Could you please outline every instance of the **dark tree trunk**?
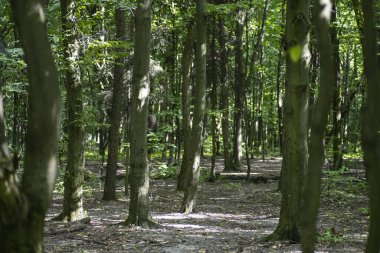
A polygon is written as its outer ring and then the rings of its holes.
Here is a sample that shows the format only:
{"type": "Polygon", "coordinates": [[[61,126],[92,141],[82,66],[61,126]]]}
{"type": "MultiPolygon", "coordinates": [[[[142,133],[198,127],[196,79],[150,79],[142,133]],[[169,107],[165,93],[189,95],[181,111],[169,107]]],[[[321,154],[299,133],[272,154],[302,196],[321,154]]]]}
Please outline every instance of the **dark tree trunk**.
{"type": "Polygon", "coordinates": [[[282,154],[283,126],[283,103],[282,86],[281,88],[283,81],[283,52],[285,41],[285,28],[285,0],[283,0],[282,5],[281,13],[282,15],[282,21],[281,30],[283,33],[280,42],[278,56],[277,68],[276,85],[277,110],[278,124],[278,140],[280,149],[280,153],[282,154]]]}
{"type": "Polygon", "coordinates": [[[215,17],[213,17],[212,28],[212,34],[210,50],[210,75],[211,90],[210,94],[211,108],[212,113],[211,116],[211,120],[212,142],[212,150],[211,167],[209,179],[210,182],[214,182],[216,179],[215,167],[217,151],[217,120],[216,116],[217,104],[217,76],[216,53],[216,22],[215,17]]]}
{"type": "Polygon", "coordinates": [[[132,97],[130,134],[131,146],[130,197],[130,202],[129,213],[125,224],[137,225],[145,227],[149,227],[152,223],[150,215],[149,204],[149,174],[147,144],[147,125],[150,85],[149,68],[151,44],[151,16],[152,0],[139,0],[137,4],[137,8],[135,12],[135,37],[134,60],[132,97]]]}
{"type": "Polygon", "coordinates": [[[206,98],[205,99],[206,91],[206,62],[207,40],[207,30],[205,8],[206,0],[197,0],[196,3],[196,79],[194,113],[192,130],[191,135],[191,145],[188,157],[189,161],[187,165],[192,167],[189,169],[188,180],[184,194],[184,197],[182,202],[181,211],[185,213],[192,213],[195,206],[198,183],[199,183],[199,173],[201,156],[202,136],[203,129],[206,98]]]}
{"type": "Polygon", "coordinates": [[[242,130],[243,106],[244,81],[243,56],[242,41],[244,25],[244,17],[245,15],[243,11],[239,9],[237,13],[236,33],[235,48],[235,80],[234,87],[235,95],[234,118],[234,128],[233,151],[233,163],[234,169],[239,169],[241,166],[241,162],[243,153],[242,148],[242,130]]]}
{"type": "Polygon", "coordinates": [[[229,108],[229,98],[230,94],[229,87],[228,83],[226,79],[227,75],[227,69],[228,57],[226,43],[226,38],[225,30],[223,22],[220,17],[218,22],[219,30],[219,36],[218,40],[220,48],[219,52],[220,56],[220,82],[221,86],[220,101],[220,109],[222,112],[222,131],[223,143],[224,151],[223,149],[224,159],[224,170],[228,170],[232,169],[231,151],[230,136],[230,130],[229,115],[230,117],[229,108]]]}
{"type": "Polygon", "coordinates": [[[366,250],[367,253],[376,253],[380,251],[380,198],[380,186],[379,182],[380,178],[380,136],[379,132],[380,126],[380,73],[377,52],[377,38],[374,9],[374,1],[368,0],[362,0],[362,8],[364,19],[364,36],[363,43],[364,68],[367,81],[367,101],[364,112],[362,127],[362,145],[364,156],[364,164],[367,171],[369,187],[369,200],[370,216],[369,233],[366,250]]]}
{"type": "Polygon", "coordinates": [[[309,1],[299,0],[287,0],[286,29],[286,46],[287,50],[286,65],[286,75],[284,109],[284,131],[283,152],[282,175],[282,182],[281,186],[282,198],[279,224],[273,234],[267,238],[271,240],[280,240],[285,239],[296,241],[300,239],[299,229],[302,204],[302,198],[304,174],[307,164],[308,151],[307,144],[308,114],[308,85],[310,53],[309,50],[309,10],[310,6],[309,1]]]}
{"type": "MultiPolygon", "coordinates": [[[[333,55],[335,63],[335,79],[337,83],[334,90],[332,110],[333,110],[332,120],[333,126],[332,130],[333,160],[333,169],[339,169],[342,164],[342,157],[340,152],[342,143],[341,136],[341,106],[340,83],[340,62],[339,47],[340,45],[337,29],[335,25],[331,28],[331,36],[333,47],[333,55]]],[[[337,21],[337,11],[336,0],[334,0],[333,5],[333,11],[331,17],[331,22],[334,23],[337,21]]]]}
{"type": "Polygon", "coordinates": [[[14,0],[12,4],[13,12],[24,50],[26,62],[28,66],[28,75],[30,83],[29,90],[29,100],[28,122],[26,138],[24,170],[21,187],[15,183],[15,172],[11,164],[9,154],[5,140],[3,115],[0,115],[0,126],[1,158],[4,165],[0,169],[0,211],[1,215],[0,224],[0,251],[12,253],[43,252],[43,237],[44,219],[50,203],[56,172],[56,158],[60,112],[60,101],[58,81],[58,76],[47,35],[44,13],[39,0],[18,1],[14,0]]]}
{"type": "Polygon", "coordinates": [[[193,45],[194,44],[195,28],[194,24],[190,23],[188,29],[187,36],[183,50],[182,63],[182,106],[183,128],[183,135],[184,151],[182,159],[181,168],[178,180],[177,190],[184,191],[185,189],[188,172],[187,170],[192,168],[187,164],[189,160],[188,157],[190,148],[191,138],[191,117],[190,113],[191,93],[191,89],[190,85],[191,81],[191,69],[193,45]]]}
{"type": "Polygon", "coordinates": [[[320,55],[320,83],[319,87],[318,98],[313,108],[310,127],[311,127],[308,164],[307,171],[304,194],[304,198],[302,218],[302,235],[301,240],[303,252],[307,253],[311,253],[315,251],[316,228],[316,224],[320,198],[322,169],[324,162],[324,143],[323,141],[333,94],[336,83],[335,68],[333,56],[333,51],[330,34],[330,18],[332,9],[332,5],[330,0],[322,2],[315,0],[313,10],[313,20],[316,28],[318,48],[320,55]]]}
{"type": "Polygon", "coordinates": [[[67,164],[64,179],[64,193],[63,212],[55,219],[60,220],[73,221],[82,219],[85,215],[83,208],[82,186],[84,181],[84,126],[83,117],[82,86],[81,75],[78,63],[79,53],[78,26],[77,28],[75,13],[76,7],[74,0],[61,0],[61,8],[62,26],[64,33],[64,46],[65,50],[64,54],[67,68],[65,75],[67,99],[68,127],[68,135],[67,164]]]}
{"type": "MultiPolygon", "coordinates": [[[[117,166],[120,138],[120,126],[122,114],[122,109],[123,105],[122,101],[123,97],[124,70],[125,66],[125,58],[123,54],[124,48],[119,48],[117,52],[119,56],[115,58],[114,74],[111,115],[111,125],[108,137],[108,155],[103,200],[111,200],[116,199],[116,182],[117,166]]],[[[116,37],[121,43],[125,41],[126,33],[126,23],[125,19],[126,11],[122,6],[117,6],[115,12],[116,33],[116,37]]]]}

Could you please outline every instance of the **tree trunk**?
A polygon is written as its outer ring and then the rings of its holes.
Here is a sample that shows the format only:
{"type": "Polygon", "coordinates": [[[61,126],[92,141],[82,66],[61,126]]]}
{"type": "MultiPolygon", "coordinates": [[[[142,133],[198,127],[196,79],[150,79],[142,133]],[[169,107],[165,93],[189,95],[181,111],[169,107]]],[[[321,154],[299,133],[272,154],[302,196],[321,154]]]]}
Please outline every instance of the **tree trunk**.
{"type": "Polygon", "coordinates": [[[44,219],[50,203],[56,172],[56,155],[58,138],[60,111],[60,101],[58,81],[58,75],[47,35],[44,12],[39,0],[18,1],[14,0],[12,4],[13,12],[24,50],[26,62],[28,66],[28,76],[30,81],[29,92],[29,109],[26,139],[24,172],[20,189],[15,181],[15,172],[10,162],[5,141],[3,115],[0,115],[0,126],[1,158],[4,164],[0,169],[0,212],[2,216],[0,222],[0,251],[12,253],[35,252],[43,252],[43,235],[44,219]]]}
{"type": "MultiPolygon", "coordinates": [[[[335,62],[335,77],[336,83],[333,98],[333,103],[332,108],[333,112],[332,119],[333,126],[332,130],[333,138],[332,142],[333,148],[333,169],[339,169],[342,164],[342,156],[340,152],[342,143],[341,136],[341,106],[340,83],[340,68],[339,41],[337,29],[335,25],[331,28],[331,36],[333,47],[333,55],[335,62]]],[[[336,4],[337,0],[333,0],[333,10],[331,18],[331,22],[334,23],[337,21],[337,8],[336,4]]]]}
{"type": "MultiPolygon", "coordinates": [[[[116,183],[117,165],[119,149],[120,136],[119,132],[122,114],[123,85],[124,79],[125,57],[122,52],[126,49],[122,47],[117,50],[118,55],[115,60],[114,73],[111,114],[111,126],[109,130],[108,141],[108,155],[103,200],[111,200],[116,199],[116,183]]],[[[126,11],[122,6],[118,5],[115,11],[116,37],[122,44],[125,40],[126,34],[126,23],[125,19],[126,11]]]]}
{"type": "Polygon", "coordinates": [[[204,121],[206,93],[206,62],[207,38],[206,34],[207,30],[205,8],[206,0],[197,0],[196,3],[196,76],[195,99],[193,122],[191,136],[191,145],[188,157],[189,161],[187,166],[191,166],[191,170],[189,170],[188,179],[181,208],[181,211],[185,213],[192,213],[195,206],[197,189],[199,180],[199,174],[202,140],[202,133],[204,121]]]}
{"type": "Polygon", "coordinates": [[[150,215],[149,204],[149,170],[147,158],[148,157],[147,146],[147,125],[150,85],[149,67],[150,59],[151,37],[151,14],[152,0],[139,0],[137,4],[137,8],[135,12],[135,37],[134,60],[132,97],[130,138],[131,142],[131,151],[130,192],[130,200],[129,215],[125,223],[147,227],[152,224],[150,215]]]}
{"type": "Polygon", "coordinates": [[[210,94],[211,108],[212,113],[211,114],[211,120],[212,142],[212,149],[211,168],[209,178],[209,182],[214,182],[216,179],[215,167],[217,151],[217,120],[216,116],[217,104],[217,76],[216,53],[216,20],[213,16],[212,29],[212,34],[210,50],[210,76],[211,90],[210,94]]]}
{"type": "Polygon", "coordinates": [[[380,75],[377,50],[377,41],[374,8],[374,1],[368,0],[362,0],[362,8],[364,19],[364,38],[363,43],[364,68],[367,81],[367,103],[364,111],[362,127],[362,145],[364,157],[364,164],[367,171],[369,187],[369,198],[370,218],[369,233],[366,250],[367,253],[376,253],[380,251],[380,186],[379,182],[380,178],[380,136],[379,132],[380,126],[380,75]]]}
{"type": "Polygon", "coordinates": [[[309,48],[309,10],[310,6],[309,1],[299,0],[287,0],[286,29],[286,46],[287,50],[286,67],[286,77],[284,107],[284,133],[283,152],[282,175],[282,183],[281,187],[282,195],[280,218],[278,226],[274,233],[268,237],[269,240],[286,239],[298,241],[300,236],[299,234],[300,218],[302,203],[302,198],[304,174],[307,163],[308,152],[307,145],[308,113],[308,84],[310,55],[309,48]]]}
{"type": "MultiPolygon", "coordinates": [[[[283,103],[282,86],[281,88],[283,81],[283,52],[285,41],[285,34],[281,33],[283,34],[281,37],[279,48],[278,57],[277,67],[276,86],[277,109],[278,127],[278,140],[280,149],[280,153],[282,154],[282,150],[283,128],[283,103]]],[[[285,24],[285,0],[283,0],[282,3],[282,7],[281,12],[282,16],[281,21],[282,19],[281,31],[284,32],[285,24]]]]}
{"type": "Polygon", "coordinates": [[[79,53],[78,29],[75,15],[76,5],[73,0],[61,0],[61,8],[62,26],[64,33],[64,54],[66,61],[66,71],[65,75],[67,99],[68,125],[68,135],[67,164],[64,179],[64,193],[63,212],[55,219],[60,220],[71,221],[79,220],[85,217],[85,213],[83,209],[83,204],[82,187],[84,180],[84,126],[83,117],[82,88],[81,75],[78,63],[79,53]]]}
{"type": "Polygon", "coordinates": [[[230,137],[229,108],[229,96],[230,94],[229,89],[229,85],[226,79],[227,75],[227,70],[228,56],[227,51],[225,34],[225,30],[223,22],[220,17],[218,22],[219,30],[219,36],[218,40],[220,48],[219,52],[220,56],[220,80],[221,88],[220,109],[222,112],[222,132],[224,152],[224,170],[232,170],[231,151],[230,137]]]}
{"type": "Polygon", "coordinates": [[[195,26],[190,22],[188,29],[187,36],[183,50],[182,61],[182,101],[183,135],[184,151],[182,159],[181,168],[178,180],[177,190],[184,191],[187,184],[186,182],[188,173],[187,169],[192,169],[187,163],[189,161],[188,156],[190,148],[191,136],[191,120],[190,107],[191,99],[190,101],[191,91],[191,86],[190,88],[191,79],[192,51],[194,42],[195,30],[195,26]]]}
{"type": "Polygon", "coordinates": [[[318,98],[313,108],[310,127],[311,127],[308,164],[306,177],[302,218],[302,235],[301,240],[303,252],[307,253],[311,253],[315,251],[316,226],[321,188],[321,179],[322,169],[324,162],[324,135],[328,121],[328,117],[333,95],[334,89],[336,85],[335,66],[333,58],[333,51],[330,33],[330,19],[332,8],[332,4],[330,0],[323,0],[325,1],[315,0],[313,10],[313,20],[316,28],[318,48],[320,55],[320,83],[319,87],[318,98]]]}
{"type": "Polygon", "coordinates": [[[239,169],[241,166],[241,162],[243,154],[242,147],[242,129],[243,107],[244,107],[242,99],[243,99],[244,85],[243,57],[242,42],[244,23],[244,12],[239,9],[237,15],[236,31],[235,48],[235,81],[234,85],[235,95],[234,118],[234,128],[233,151],[233,163],[234,169],[239,169]]]}

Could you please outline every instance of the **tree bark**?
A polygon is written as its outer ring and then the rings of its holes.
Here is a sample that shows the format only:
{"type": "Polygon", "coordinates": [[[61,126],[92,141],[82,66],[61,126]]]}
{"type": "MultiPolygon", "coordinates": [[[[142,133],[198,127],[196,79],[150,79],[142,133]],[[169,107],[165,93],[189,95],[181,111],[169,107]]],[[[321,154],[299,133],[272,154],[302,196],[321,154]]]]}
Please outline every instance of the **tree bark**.
{"type": "Polygon", "coordinates": [[[379,66],[377,52],[377,38],[374,9],[374,1],[370,0],[362,0],[362,8],[364,19],[364,36],[363,43],[364,69],[367,80],[367,100],[362,121],[362,143],[364,163],[367,171],[369,187],[369,201],[370,215],[369,234],[366,249],[366,253],[376,253],[380,251],[380,186],[379,182],[380,178],[380,127],[380,76],[379,66]]]}
{"type": "Polygon", "coordinates": [[[66,60],[66,71],[65,75],[67,99],[68,127],[68,133],[67,164],[64,179],[64,193],[63,210],[61,214],[54,219],[69,221],[71,222],[85,218],[85,213],[83,209],[83,204],[82,187],[84,180],[84,131],[81,75],[78,63],[79,53],[78,29],[75,15],[76,5],[73,0],[61,0],[61,10],[62,26],[64,33],[64,56],[66,60]]]}
{"type": "Polygon", "coordinates": [[[313,108],[310,127],[311,127],[308,164],[306,177],[302,218],[302,235],[301,240],[303,252],[307,253],[311,253],[315,251],[316,226],[321,188],[321,179],[322,169],[324,162],[324,145],[323,141],[328,119],[329,112],[332,101],[332,97],[336,84],[335,67],[333,57],[333,51],[330,33],[330,19],[332,8],[331,0],[315,0],[313,10],[313,20],[316,28],[317,42],[320,55],[320,83],[319,87],[318,98],[313,108]]]}
{"type": "Polygon", "coordinates": [[[236,33],[235,46],[235,80],[234,87],[235,95],[234,118],[234,128],[233,151],[233,168],[238,170],[241,166],[241,162],[243,154],[242,145],[242,138],[243,140],[242,131],[242,124],[244,105],[243,103],[244,81],[243,56],[242,41],[244,25],[244,17],[245,15],[243,11],[239,9],[237,13],[236,33]]]}
{"type": "Polygon", "coordinates": [[[309,48],[309,10],[310,6],[309,1],[299,0],[287,0],[286,28],[286,46],[287,50],[286,65],[286,77],[284,107],[284,133],[283,152],[282,175],[282,182],[281,186],[282,198],[279,224],[274,233],[267,238],[269,240],[287,239],[295,241],[299,241],[299,236],[300,217],[302,205],[302,198],[304,174],[307,164],[308,149],[307,146],[308,113],[308,84],[310,55],[309,48]]]}
{"type": "Polygon", "coordinates": [[[43,235],[44,219],[50,203],[56,175],[56,157],[59,127],[60,109],[60,101],[58,79],[58,73],[55,66],[49,41],[47,37],[46,24],[43,8],[39,0],[17,1],[15,0],[11,2],[16,23],[24,50],[26,62],[28,66],[28,75],[30,83],[29,90],[29,105],[25,152],[24,172],[20,188],[15,181],[15,172],[10,163],[5,141],[3,118],[0,114],[0,124],[1,158],[5,164],[0,169],[0,212],[2,216],[0,222],[0,252],[43,252],[43,235]]]}
{"type": "MultiPolygon", "coordinates": [[[[122,101],[123,97],[123,91],[125,60],[123,53],[125,49],[121,46],[117,51],[118,55],[115,60],[114,73],[111,114],[111,126],[109,130],[108,141],[108,151],[107,164],[103,200],[111,200],[116,199],[116,182],[117,166],[120,138],[120,126],[122,115],[122,109],[123,105],[122,101]]],[[[126,23],[125,19],[126,11],[122,6],[118,5],[115,10],[116,38],[122,45],[126,38],[126,23]]]]}
{"type": "Polygon", "coordinates": [[[229,115],[230,117],[229,108],[229,95],[230,97],[229,85],[227,81],[227,72],[228,56],[226,44],[226,36],[225,32],[224,23],[220,17],[218,21],[219,31],[219,35],[218,39],[220,50],[219,51],[220,57],[220,78],[219,76],[221,87],[220,109],[222,112],[222,131],[223,143],[224,151],[223,149],[224,159],[224,171],[232,170],[232,162],[230,138],[230,130],[229,115]]]}
{"type": "Polygon", "coordinates": [[[280,153],[282,154],[282,150],[283,128],[283,103],[282,86],[281,88],[283,81],[283,52],[285,41],[285,36],[284,32],[285,24],[285,0],[283,0],[282,2],[281,17],[282,23],[281,28],[282,34],[280,42],[279,50],[278,55],[277,69],[276,84],[276,91],[277,107],[278,129],[278,140],[280,149],[280,153]]]}
{"type": "Polygon", "coordinates": [[[216,115],[217,105],[217,76],[216,53],[216,19],[217,18],[213,17],[212,26],[212,33],[210,49],[210,77],[211,89],[210,93],[211,111],[212,111],[211,118],[212,143],[212,149],[211,166],[209,178],[210,183],[216,181],[215,167],[217,151],[217,119],[216,115]]]}
{"type": "Polygon", "coordinates": [[[129,214],[125,224],[138,225],[144,227],[148,227],[152,224],[149,207],[149,174],[147,144],[147,125],[150,85],[149,66],[150,61],[151,39],[151,16],[152,0],[138,0],[137,7],[135,13],[135,36],[134,59],[132,98],[131,115],[131,126],[130,130],[131,134],[130,138],[131,142],[131,155],[130,159],[131,163],[130,174],[130,201],[129,214]]]}
{"type": "Polygon", "coordinates": [[[196,3],[196,77],[195,98],[193,122],[191,137],[191,145],[189,155],[188,157],[189,161],[188,165],[191,166],[191,170],[189,170],[188,183],[185,190],[184,197],[182,202],[181,211],[185,213],[192,213],[195,206],[198,183],[199,183],[199,174],[202,140],[202,132],[203,128],[206,98],[206,65],[207,37],[206,35],[207,31],[205,9],[206,0],[197,0],[196,3]]]}
{"type": "Polygon", "coordinates": [[[191,114],[190,110],[191,98],[191,85],[190,87],[191,79],[191,70],[192,56],[195,32],[195,28],[194,24],[190,23],[188,29],[187,35],[183,51],[182,58],[182,109],[183,137],[184,149],[179,177],[178,176],[177,190],[184,191],[185,189],[188,172],[187,170],[192,168],[186,163],[189,161],[188,156],[190,148],[191,138],[191,114]]]}
{"type": "MultiPolygon", "coordinates": [[[[333,47],[333,55],[335,63],[335,77],[336,83],[334,92],[333,97],[333,103],[332,108],[333,112],[332,119],[333,126],[332,131],[333,137],[332,135],[333,155],[333,168],[338,169],[341,167],[342,163],[341,147],[342,143],[341,136],[341,105],[340,82],[340,61],[339,48],[340,44],[337,31],[336,24],[331,29],[331,36],[333,47]]],[[[336,2],[339,0],[333,0],[333,10],[331,18],[331,21],[334,25],[337,20],[337,9],[336,2]]]]}

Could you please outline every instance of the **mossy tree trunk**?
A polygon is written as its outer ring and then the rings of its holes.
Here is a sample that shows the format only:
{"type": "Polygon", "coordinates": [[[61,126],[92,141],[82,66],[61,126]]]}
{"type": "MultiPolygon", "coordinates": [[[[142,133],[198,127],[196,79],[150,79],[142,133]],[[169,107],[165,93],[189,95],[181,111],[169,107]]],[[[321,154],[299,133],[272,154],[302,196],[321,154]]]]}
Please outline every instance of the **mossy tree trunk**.
{"type": "Polygon", "coordinates": [[[151,12],[152,0],[138,0],[135,15],[135,38],[133,74],[132,86],[132,98],[131,113],[130,138],[131,144],[130,155],[130,199],[129,214],[125,224],[132,225],[137,225],[147,227],[151,224],[149,206],[149,174],[147,144],[147,126],[150,84],[149,68],[150,58],[151,36],[151,12]]]}
{"type": "Polygon", "coordinates": [[[333,95],[334,89],[336,85],[335,66],[333,55],[333,51],[330,34],[330,19],[332,8],[331,0],[315,0],[313,10],[313,19],[316,29],[317,41],[317,45],[319,53],[320,69],[320,80],[318,96],[312,111],[310,128],[311,128],[309,147],[309,154],[307,172],[304,194],[304,198],[302,218],[302,227],[301,240],[303,252],[307,253],[311,253],[315,251],[316,226],[321,188],[321,179],[322,169],[324,162],[324,135],[328,121],[328,117],[333,95]]]}
{"type": "Polygon", "coordinates": [[[308,114],[308,96],[309,92],[308,81],[310,56],[309,47],[309,12],[310,6],[309,1],[299,0],[287,0],[286,27],[286,46],[287,50],[286,65],[286,76],[284,106],[284,129],[282,173],[282,181],[281,186],[282,198],[279,224],[273,234],[268,237],[269,240],[288,240],[299,241],[300,237],[299,231],[302,202],[303,183],[305,170],[307,165],[308,149],[307,144],[308,114]]]}
{"type": "Polygon", "coordinates": [[[122,115],[123,101],[122,103],[123,95],[123,90],[125,61],[125,57],[123,54],[123,50],[125,50],[123,42],[125,41],[126,33],[126,10],[122,6],[118,5],[115,10],[116,38],[120,41],[121,45],[117,50],[118,55],[115,59],[114,74],[112,97],[111,120],[111,125],[108,136],[108,152],[106,173],[103,198],[105,200],[112,200],[116,199],[116,182],[117,166],[120,138],[120,126],[122,115]]]}
{"type": "Polygon", "coordinates": [[[188,160],[188,166],[191,166],[191,170],[188,170],[189,172],[183,200],[182,202],[181,211],[185,213],[192,213],[195,206],[198,183],[199,183],[199,174],[201,154],[202,136],[206,99],[206,62],[207,40],[207,30],[205,8],[206,0],[197,0],[196,3],[196,79],[194,112],[191,139],[191,145],[188,160]]]}
{"type": "Polygon", "coordinates": [[[378,253],[380,249],[380,186],[379,182],[380,178],[380,105],[380,74],[377,50],[377,41],[374,8],[374,1],[370,0],[362,0],[362,8],[364,19],[364,31],[363,50],[365,75],[367,79],[367,99],[363,117],[362,130],[362,145],[364,156],[364,164],[367,171],[369,187],[369,198],[370,218],[369,233],[366,250],[367,253],[378,253]]]}
{"type": "Polygon", "coordinates": [[[14,0],[11,4],[25,54],[26,62],[28,66],[28,75],[30,83],[28,100],[29,104],[27,129],[26,138],[24,170],[21,187],[14,182],[16,176],[5,140],[3,108],[0,109],[0,131],[1,153],[0,157],[3,165],[0,169],[0,252],[18,253],[29,252],[43,252],[43,235],[44,219],[50,203],[56,175],[56,159],[60,110],[60,101],[58,81],[58,73],[56,69],[47,35],[45,19],[43,8],[39,0],[18,1],[14,0]]]}
{"type": "Polygon", "coordinates": [[[61,10],[62,26],[64,34],[64,54],[66,61],[65,83],[67,99],[68,142],[67,152],[67,164],[64,177],[64,191],[63,212],[55,219],[68,221],[72,222],[84,218],[85,214],[83,207],[82,187],[84,180],[84,130],[83,113],[82,90],[82,85],[80,69],[78,64],[79,56],[79,49],[78,28],[76,22],[76,14],[75,16],[76,6],[75,1],[71,0],[60,0],[61,10]]]}

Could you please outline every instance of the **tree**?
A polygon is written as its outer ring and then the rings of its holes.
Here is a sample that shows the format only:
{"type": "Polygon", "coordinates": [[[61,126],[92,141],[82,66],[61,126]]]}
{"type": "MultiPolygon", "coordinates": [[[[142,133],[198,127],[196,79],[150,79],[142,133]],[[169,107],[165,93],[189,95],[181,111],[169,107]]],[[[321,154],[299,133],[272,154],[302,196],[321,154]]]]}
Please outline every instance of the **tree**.
{"type": "Polygon", "coordinates": [[[121,44],[120,48],[116,51],[120,54],[116,56],[114,70],[114,74],[112,98],[111,119],[111,125],[108,136],[108,151],[107,164],[103,200],[109,200],[116,199],[115,190],[116,192],[116,177],[120,134],[119,132],[122,114],[123,102],[122,104],[123,94],[124,73],[125,57],[122,51],[123,42],[125,41],[126,31],[126,24],[125,19],[126,11],[123,6],[117,5],[115,12],[116,36],[121,44]]]}
{"type": "Polygon", "coordinates": [[[205,110],[206,94],[206,65],[207,31],[205,11],[206,0],[196,0],[196,58],[195,56],[196,63],[196,77],[195,94],[194,101],[195,99],[192,130],[191,135],[191,145],[188,157],[189,161],[187,165],[191,167],[187,176],[188,177],[183,200],[182,202],[181,211],[185,213],[192,213],[195,206],[197,189],[199,181],[199,175],[201,152],[202,140],[203,122],[205,110]]]}
{"type": "Polygon", "coordinates": [[[22,183],[19,187],[15,181],[16,173],[11,163],[5,140],[3,115],[0,115],[0,139],[2,148],[1,159],[3,165],[0,169],[0,252],[43,252],[43,237],[44,219],[50,203],[56,172],[56,157],[59,127],[60,107],[60,101],[58,81],[58,73],[52,56],[52,52],[47,35],[45,18],[43,9],[39,0],[30,0],[21,2],[16,0],[11,2],[14,15],[25,54],[25,59],[28,66],[28,75],[30,83],[29,92],[29,104],[28,123],[26,139],[24,170],[22,177],[22,183]]]}
{"type": "Polygon", "coordinates": [[[195,33],[195,27],[193,22],[189,22],[188,29],[186,39],[184,46],[182,57],[182,95],[183,135],[184,148],[182,161],[180,173],[178,179],[177,190],[184,191],[187,181],[188,170],[192,168],[186,163],[189,161],[188,154],[190,149],[191,137],[191,110],[190,106],[191,100],[191,68],[192,62],[193,48],[195,33]]]}
{"type": "Polygon", "coordinates": [[[286,46],[287,50],[286,63],[286,73],[284,107],[284,123],[282,177],[281,189],[282,197],[279,223],[275,231],[267,238],[274,240],[288,239],[296,241],[300,239],[299,233],[303,186],[304,175],[307,164],[308,149],[307,145],[308,113],[308,82],[310,55],[309,48],[309,10],[310,6],[309,1],[298,0],[294,1],[287,0],[286,27],[286,46]]]}
{"type": "Polygon", "coordinates": [[[341,116],[341,108],[340,79],[340,59],[339,50],[340,44],[338,36],[338,33],[336,25],[337,17],[337,4],[338,0],[333,0],[333,9],[331,17],[331,21],[333,25],[331,29],[331,36],[333,47],[333,55],[335,63],[334,69],[335,71],[335,77],[336,83],[334,92],[333,97],[333,104],[332,108],[333,112],[332,119],[333,126],[332,131],[332,136],[333,158],[333,169],[339,169],[342,164],[342,152],[341,147],[342,149],[341,128],[342,123],[341,116]]]}
{"type": "Polygon", "coordinates": [[[374,6],[374,1],[370,0],[362,0],[362,8],[364,20],[363,28],[364,36],[363,44],[364,68],[365,74],[367,81],[367,99],[362,122],[362,143],[364,163],[367,171],[369,190],[369,202],[370,216],[369,233],[366,250],[367,253],[374,253],[380,251],[380,198],[380,187],[379,183],[380,175],[380,114],[380,102],[379,98],[380,94],[380,75],[378,58],[376,25],[375,21],[374,6]]]}
{"type": "Polygon", "coordinates": [[[235,50],[235,81],[234,86],[235,96],[234,119],[234,128],[233,151],[233,157],[234,169],[237,169],[241,167],[241,162],[243,154],[242,147],[242,130],[243,108],[244,76],[243,61],[242,40],[245,15],[244,11],[239,9],[237,13],[236,31],[235,50]]]}
{"type": "Polygon", "coordinates": [[[336,83],[335,66],[332,44],[330,34],[330,19],[332,8],[332,4],[330,0],[322,1],[318,0],[314,2],[313,13],[313,19],[316,29],[318,49],[320,55],[319,59],[320,63],[320,80],[318,96],[317,100],[312,111],[310,128],[311,128],[309,147],[309,154],[304,194],[304,198],[302,218],[302,232],[301,240],[303,252],[314,252],[315,248],[315,230],[320,198],[322,169],[324,162],[324,135],[327,125],[329,112],[336,83]]]}
{"type": "Polygon", "coordinates": [[[221,121],[222,129],[223,149],[224,163],[224,170],[228,171],[233,168],[232,161],[231,149],[230,136],[230,130],[229,115],[230,117],[229,108],[229,95],[230,95],[228,82],[227,79],[227,73],[228,55],[226,43],[226,33],[223,20],[220,16],[218,19],[218,30],[219,36],[218,36],[220,64],[220,70],[219,79],[221,88],[220,97],[220,109],[222,112],[222,117],[221,121]]]}
{"type": "Polygon", "coordinates": [[[55,218],[57,220],[76,221],[85,217],[83,206],[82,186],[84,181],[84,134],[83,110],[82,87],[81,74],[78,62],[80,46],[78,36],[78,27],[76,23],[76,2],[72,0],[60,0],[61,10],[62,27],[64,32],[63,45],[64,43],[64,55],[66,60],[65,73],[65,83],[67,99],[66,98],[67,108],[68,139],[67,154],[67,164],[64,177],[64,197],[62,213],[55,218]]]}
{"type": "Polygon", "coordinates": [[[130,164],[130,201],[129,214],[125,224],[137,225],[147,227],[153,224],[150,217],[149,204],[149,174],[147,144],[147,125],[150,85],[149,69],[151,40],[151,14],[152,0],[138,0],[137,7],[135,13],[135,38],[132,89],[131,121],[130,130],[131,151],[130,164]]]}

